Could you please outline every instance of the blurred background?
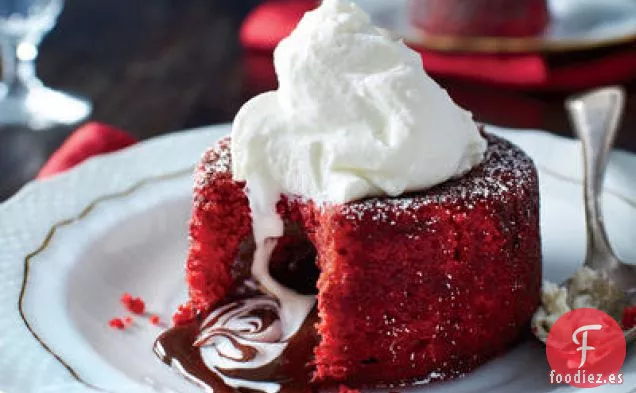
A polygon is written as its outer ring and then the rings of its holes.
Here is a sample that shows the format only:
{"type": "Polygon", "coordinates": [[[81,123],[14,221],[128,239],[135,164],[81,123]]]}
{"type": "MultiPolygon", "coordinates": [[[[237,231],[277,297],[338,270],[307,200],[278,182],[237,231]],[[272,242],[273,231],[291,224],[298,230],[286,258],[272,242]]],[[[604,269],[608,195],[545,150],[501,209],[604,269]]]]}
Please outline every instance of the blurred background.
{"type": "MultiPolygon", "coordinates": [[[[34,132],[32,124],[4,124],[1,116],[9,116],[0,109],[0,201],[6,199],[35,176],[51,155],[76,128],[87,120],[95,120],[125,130],[138,140],[190,128],[230,121],[243,103],[253,95],[276,87],[270,50],[313,2],[305,0],[67,0],[55,25],[38,46],[39,37],[32,38],[33,46],[18,46],[18,61],[35,61],[37,75],[48,89],[73,94],[65,97],[89,104],[87,115],[77,120],[41,125],[34,132]]],[[[464,16],[476,12],[462,0],[431,1],[411,11],[397,10],[389,0],[381,2],[374,18],[410,38],[409,43],[422,50],[425,66],[459,104],[472,111],[479,121],[516,128],[538,128],[569,136],[570,130],[562,102],[568,95],[597,86],[613,83],[625,85],[629,96],[623,128],[618,143],[619,147],[636,152],[636,40],[627,19],[626,30],[614,32],[614,39],[593,37],[584,45],[549,25],[552,37],[515,31],[500,40],[492,37],[506,32],[466,28],[462,20],[445,21],[447,6],[462,7],[464,16]],[[399,12],[426,33],[414,33],[415,26],[406,27],[394,18],[393,12],[399,12]],[[490,35],[488,40],[469,39],[490,35]]],[[[544,29],[541,12],[535,9],[537,1],[490,0],[489,16],[499,12],[536,22],[532,29],[544,29]],[[527,10],[509,9],[514,2],[531,4],[527,10]]],[[[10,68],[6,60],[15,54],[6,50],[9,33],[1,27],[4,33],[3,67],[10,68]]],[[[0,0],[0,7],[14,7],[19,1],[0,0]]],[[[45,98],[41,104],[45,110],[58,98],[45,98]]],[[[574,27],[584,33],[593,27],[579,24],[574,27]]],[[[12,22],[10,17],[1,15],[5,26],[12,22]]]]}

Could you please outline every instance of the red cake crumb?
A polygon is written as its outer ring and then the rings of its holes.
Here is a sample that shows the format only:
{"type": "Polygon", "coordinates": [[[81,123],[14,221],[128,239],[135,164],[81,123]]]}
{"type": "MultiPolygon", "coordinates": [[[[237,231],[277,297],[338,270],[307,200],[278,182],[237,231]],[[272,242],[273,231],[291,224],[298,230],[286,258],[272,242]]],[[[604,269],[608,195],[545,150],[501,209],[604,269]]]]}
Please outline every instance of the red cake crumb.
{"type": "Polygon", "coordinates": [[[126,327],[126,325],[122,318],[113,318],[108,323],[111,328],[120,330],[124,330],[126,327]]]}
{"type": "Polygon", "coordinates": [[[128,317],[123,318],[123,322],[126,327],[128,327],[132,325],[133,323],[134,322],[132,317],[130,316],[126,316],[128,317]]]}
{"type": "Polygon", "coordinates": [[[340,384],[338,393],[360,393],[360,390],[352,388],[349,387],[343,384],[340,384]]]}
{"type": "Polygon", "coordinates": [[[190,302],[185,304],[180,305],[175,313],[172,318],[173,324],[176,326],[182,326],[187,324],[191,322],[196,318],[197,312],[190,302]]]}
{"type": "Polygon", "coordinates": [[[623,314],[622,325],[623,329],[625,330],[629,330],[635,327],[636,327],[636,306],[632,306],[630,307],[626,307],[623,314]]]}
{"type": "Polygon", "coordinates": [[[161,321],[159,316],[157,315],[151,315],[149,318],[150,323],[153,325],[157,326],[161,324],[161,321]]]}
{"type": "Polygon", "coordinates": [[[145,313],[145,303],[142,298],[138,297],[136,298],[132,297],[132,295],[128,293],[124,293],[120,300],[122,304],[126,309],[134,314],[140,315],[145,313]]]}

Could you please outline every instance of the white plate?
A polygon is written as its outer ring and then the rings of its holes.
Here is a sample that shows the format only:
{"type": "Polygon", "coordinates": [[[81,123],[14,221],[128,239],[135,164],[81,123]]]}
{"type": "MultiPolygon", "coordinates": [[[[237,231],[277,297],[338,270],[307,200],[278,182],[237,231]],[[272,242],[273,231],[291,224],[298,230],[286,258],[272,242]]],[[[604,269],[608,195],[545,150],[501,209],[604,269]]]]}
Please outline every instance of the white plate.
{"type": "Polygon", "coordinates": [[[370,13],[376,24],[394,31],[404,37],[407,42],[432,49],[445,51],[506,52],[559,51],[586,49],[627,42],[636,38],[636,0],[548,0],[551,16],[550,22],[544,33],[538,36],[514,38],[504,37],[470,37],[430,36],[410,24],[408,5],[409,0],[354,0],[363,8],[370,13]]]}
{"type": "MultiPolygon", "coordinates": [[[[0,391],[7,393],[52,392],[87,392],[91,386],[112,393],[160,392],[194,392],[199,391],[158,361],[150,348],[160,330],[139,317],[134,328],[121,332],[106,327],[109,318],[125,314],[117,299],[125,291],[144,296],[152,311],[168,321],[175,305],[184,297],[183,264],[186,249],[187,221],[190,209],[191,170],[204,148],[229,131],[227,124],[158,138],[116,153],[92,159],[69,172],[45,181],[32,183],[0,208],[0,391]]],[[[546,276],[559,282],[578,267],[585,250],[584,222],[581,198],[579,149],[576,142],[541,132],[496,130],[524,148],[537,162],[541,170],[542,228],[546,276]]],[[[556,387],[548,385],[548,368],[543,349],[536,343],[525,343],[486,365],[462,380],[400,391],[427,392],[523,392],[572,391],[569,387],[556,387]]],[[[636,156],[619,152],[613,155],[608,176],[605,206],[610,235],[619,253],[627,260],[636,261],[636,232],[632,230],[636,217],[636,156]]],[[[624,367],[624,385],[600,387],[597,392],[628,392],[636,386],[636,356],[631,352],[624,367]]]]}

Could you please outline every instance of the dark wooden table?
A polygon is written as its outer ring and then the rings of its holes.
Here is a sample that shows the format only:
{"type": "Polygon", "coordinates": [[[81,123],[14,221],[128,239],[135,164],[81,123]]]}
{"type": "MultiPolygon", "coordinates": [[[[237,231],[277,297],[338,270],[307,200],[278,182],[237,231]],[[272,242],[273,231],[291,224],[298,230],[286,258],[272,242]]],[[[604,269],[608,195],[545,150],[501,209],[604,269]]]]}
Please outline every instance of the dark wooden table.
{"type": "MultiPolygon", "coordinates": [[[[69,0],[56,28],[45,39],[41,47],[38,69],[40,77],[51,87],[76,92],[89,97],[94,104],[93,118],[122,128],[143,139],[177,130],[203,125],[230,121],[241,104],[251,96],[274,86],[251,75],[250,69],[271,69],[271,61],[266,54],[243,53],[238,42],[237,31],[244,16],[259,0],[69,0]]],[[[504,126],[545,129],[566,135],[571,134],[563,108],[564,93],[521,92],[452,80],[440,80],[461,105],[473,111],[478,120],[504,126]]],[[[71,128],[60,127],[42,132],[34,132],[13,127],[0,129],[0,201],[10,196],[26,182],[32,179],[40,167],[70,132],[71,128]]],[[[636,81],[628,85],[629,99],[622,131],[618,143],[620,147],[636,152],[636,81]]],[[[595,51],[577,55],[593,57],[599,55],[595,51]]]]}

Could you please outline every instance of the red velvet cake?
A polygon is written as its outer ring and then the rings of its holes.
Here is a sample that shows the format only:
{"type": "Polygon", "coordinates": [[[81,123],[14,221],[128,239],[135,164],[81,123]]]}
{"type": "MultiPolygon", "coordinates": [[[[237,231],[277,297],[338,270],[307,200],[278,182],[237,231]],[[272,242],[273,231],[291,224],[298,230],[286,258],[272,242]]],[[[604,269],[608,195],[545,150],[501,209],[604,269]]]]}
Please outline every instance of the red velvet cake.
{"type": "MultiPolygon", "coordinates": [[[[316,205],[305,199],[288,196],[279,201],[278,210],[285,221],[286,232],[274,253],[271,271],[289,262],[294,254],[317,255],[315,262],[320,271],[317,282],[318,342],[312,359],[307,359],[315,383],[338,381],[357,386],[449,379],[464,374],[510,347],[528,327],[528,322],[540,302],[541,270],[538,183],[536,170],[530,158],[514,145],[496,136],[485,134],[488,146],[483,162],[463,177],[445,182],[428,190],[395,197],[377,197],[341,204],[316,205]]],[[[205,153],[196,170],[193,211],[190,228],[191,244],[186,268],[190,299],[175,316],[175,324],[182,325],[201,319],[223,300],[240,275],[237,264],[252,233],[250,210],[243,183],[232,181],[230,142],[227,137],[205,153]]]]}
{"type": "Polygon", "coordinates": [[[174,314],[175,326],[163,333],[155,343],[155,353],[194,382],[216,393],[255,391],[266,393],[306,393],[324,385],[386,386],[451,379],[468,372],[512,346],[529,327],[530,320],[540,302],[541,263],[538,180],[534,164],[519,148],[500,138],[484,133],[473,121],[472,114],[457,106],[443,89],[424,73],[421,56],[371,23],[370,17],[351,1],[323,0],[317,9],[305,15],[292,34],[281,42],[273,55],[280,88],[251,98],[236,114],[230,135],[205,153],[196,170],[186,274],[190,300],[174,314]]]}
{"type": "Polygon", "coordinates": [[[490,36],[513,37],[533,36],[542,32],[548,24],[549,18],[549,12],[546,0],[411,0],[412,19],[415,25],[432,35],[453,36],[490,36]]]}

